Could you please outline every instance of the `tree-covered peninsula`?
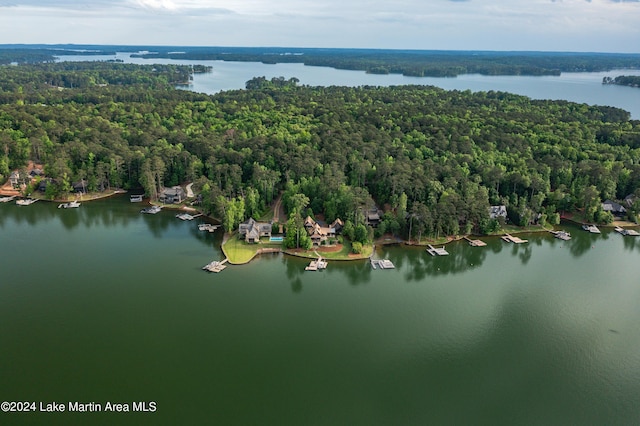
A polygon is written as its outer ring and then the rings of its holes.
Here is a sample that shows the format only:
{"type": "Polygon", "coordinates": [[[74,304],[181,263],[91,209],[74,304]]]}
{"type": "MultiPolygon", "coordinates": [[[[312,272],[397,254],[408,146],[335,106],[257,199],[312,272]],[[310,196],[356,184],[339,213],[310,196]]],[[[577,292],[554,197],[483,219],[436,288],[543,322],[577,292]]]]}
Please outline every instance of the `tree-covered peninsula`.
{"type": "Polygon", "coordinates": [[[610,77],[603,77],[603,84],[610,84],[626,86],[633,87],[640,87],[640,76],[629,76],[621,75],[623,76],[618,76],[614,78],[610,77]]]}
{"type": "MultiPolygon", "coordinates": [[[[190,69],[155,66],[146,67],[120,64],[84,63],[74,65],[56,64],[0,67],[0,179],[5,181],[12,170],[23,169],[29,160],[44,164],[47,197],[55,197],[72,190],[74,182],[85,182],[87,190],[96,191],[111,187],[142,188],[153,198],[162,188],[193,181],[201,197],[201,208],[220,218],[229,230],[248,217],[259,217],[280,193],[292,226],[299,226],[305,215],[322,214],[327,224],[340,217],[355,240],[368,240],[360,226],[363,216],[375,205],[385,212],[376,233],[392,232],[405,238],[495,231],[501,224],[489,216],[490,205],[506,205],[510,221],[517,225],[558,221],[560,212],[578,212],[588,221],[611,221],[611,213],[602,210],[602,200],[621,200],[631,194],[640,195],[640,123],[623,110],[561,101],[543,101],[501,92],[448,91],[427,86],[371,87],[301,87],[296,80],[255,78],[247,83],[247,89],[204,95],[173,88],[190,69]]],[[[637,196],[627,210],[633,218],[640,208],[637,196]]]]}

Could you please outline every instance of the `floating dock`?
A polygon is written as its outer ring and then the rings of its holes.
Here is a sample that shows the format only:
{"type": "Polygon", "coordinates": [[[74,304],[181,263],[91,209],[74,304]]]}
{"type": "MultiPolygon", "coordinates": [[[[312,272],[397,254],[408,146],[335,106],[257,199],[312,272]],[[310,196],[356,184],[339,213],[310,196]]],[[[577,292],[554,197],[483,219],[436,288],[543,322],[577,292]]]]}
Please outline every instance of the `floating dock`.
{"type": "Polygon", "coordinates": [[[371,259],[371,264],[373,269],[376,270],[377,268],[384,269],[393,269],[396,267],[395,266],[390,260],[386,259],[381,259],[377,260],[371,259]]]}
{"type": "Polygon", "coordinates": [[[520,244],[524,243],[528,243],[528,240],[525,240],[521,239],[518,237],[511,236],[510,234],[506,234],[500,238],[503,239],[501,240],[511,243],[520,244]]]}
{"type": "Polygon", "coordinates": [[[571,236],[570,233],[563,230],[561,231],[549,231],[557,238],[566,241],[571,240],[571,236]]]}
{"type": "Polygon", "coordinates": [[[183,220],[189,220],[189,221],[194,219],[194,216],[191,215],[187,213],[181,213],[176,215],[176,218],[183,220]]]}
{"type": "Polygon", "coordinates": [[[140,195],[130,195],[130,202],[142,202],[143,200],[143,196],[142,194],[140,195]]]}
{"type": "Polygon", "coordinates": [[[198,225],[198,229],[201,231],[207,231],[211,233],[216,231],[219,227],[221,225],[214,225],[207,223],[203,223],[198,225]]]}
{"type": "Polygon", "coordinates": [[[27,206],[32,204],[38,201],[38,199],[32,199],[26,198],[28,199],[21,199],[16,201],[16,205],[21,206],[27,206]]]}
{"type": "Polygon", "coordinates": [[[226,258],[222,261],[213,261],[203,267],[202,269],[209,272],[219,273],[227,267],[226,263],[228,262],[228,258],[226,258]]]}
{"type": "Polygon", "coordinates": [[[306,268],[305,266],[305,271],[317,271],[325,269],[327,266],[327,262],[320,257],[318,259],[311,262],[310,263],[306,268]]]}
{"type": "Polygon", "coordinates": [[[616,227],[613,229],[617,232],[618,232],[624,236],[640,236],[640,233],[637,231],[630,229],[625,229],[620,227],[616,227]]]}
{"type": "Polygon", "coordinates": [[[443,247],[438,248],[431,246],[433,245],[428,245],[427,252],[433,256],[445,256],[450,254],[444,249],[446,248],[443,247]]]}
{"type": "Polygon", "coordinates": [[[465,240],[468,241],[471,246],[476,247],[483,247],[487,245],[487,243],[477,239],[471,239],[467,237],[464,237],[465,240]]]}
{"type": "Polygon", "coordinates": [[[585,230],[591,233],[598,234],[602,233],[596,225],[592,225],[584,224],[582,226],[583,230],[585,230]]]}

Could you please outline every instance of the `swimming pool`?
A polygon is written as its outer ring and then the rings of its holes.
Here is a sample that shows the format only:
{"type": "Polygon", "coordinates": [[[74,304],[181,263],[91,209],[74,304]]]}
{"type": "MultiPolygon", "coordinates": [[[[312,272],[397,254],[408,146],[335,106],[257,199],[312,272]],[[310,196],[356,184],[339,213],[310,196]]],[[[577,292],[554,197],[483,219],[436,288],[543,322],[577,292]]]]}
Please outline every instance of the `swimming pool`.
{"type": "Polygon", "coordinates": [[[284,237],[270,237],[270,242],[283,242],[284,237]]]}

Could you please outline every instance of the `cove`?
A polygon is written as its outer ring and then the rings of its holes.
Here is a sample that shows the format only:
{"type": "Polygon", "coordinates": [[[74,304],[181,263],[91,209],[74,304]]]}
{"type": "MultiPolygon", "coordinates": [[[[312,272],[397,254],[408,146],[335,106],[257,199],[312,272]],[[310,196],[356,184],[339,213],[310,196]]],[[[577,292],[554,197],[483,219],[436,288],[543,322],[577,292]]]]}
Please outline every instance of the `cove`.
{"type": "Polygon", "coordinates": [[[126,195],[85,203],[78,209],[58,209],[55,203],[39,202],[27,207],[0,203],[0,367],[2,400],[114,403],[157,402],[155,413],[30,413],[32,421],[60,424],[101,421],[121,424],[198,423],[247,424],[633,424],[640,414],[637,398],[640,393],[639,268],[640,240],[605,229],[599,237],[563,223],[573,240],[561,241],[546,233],[524,235],[529,244],[513,245],[496,238],[483,238],[489,245],[476,249],[463,241],[447,245],[450,257],[431,257],[421,248],[394,246],[379,248],[376,255],[394,261],[395,270],[372,270],[367,262],[331,262],[324,272],[304,272],[307,260],[279,255],[264,255],[243,266],[232,266],[218,274],[204,273],[201,266],[220,257],[221,233],[199,232],[196,221],[179,221],[171,211],[143,216],[126,195]]]}

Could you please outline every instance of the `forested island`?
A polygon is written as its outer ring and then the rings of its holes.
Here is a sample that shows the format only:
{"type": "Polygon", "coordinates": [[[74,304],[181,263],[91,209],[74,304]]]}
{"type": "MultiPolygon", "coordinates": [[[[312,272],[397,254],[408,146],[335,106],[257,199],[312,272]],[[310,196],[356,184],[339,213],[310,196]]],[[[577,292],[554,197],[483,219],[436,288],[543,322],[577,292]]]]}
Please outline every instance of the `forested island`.
{"type": "Polygon", "coordinates": [[[612,84],[633,87],[640,87],[640,76],[629,76],[621,75],[623,76],[618,76],[614,78],[608,77],[603,77],[603,84],[612,84]]]}
{"type": "MultiPolygon", "coordinates": [[[[448,91],[428,86],[366,87],[301,87],[296,79],[258,77],[247,82],[247,89],[207,95],[174,89],[175,83],[188,79],[192,67],[87,62],[0,66],[0,180],[5,182],[12,170],[23,170],[29,160],[44,164],[44,194],[51,199],[69,193],[79,180],[90,192],[113,188],[141,188],[154,199],[163,188],[194,181],[202,210],[221,219],[227,230],[233,230],[245,219],[262,215],[281,192],[290,228],[301,228],[305,216],[321,215],[328,224],[340,217],[355,238],[366,212],[375,207],[384,212],[375,234],[393,233],[403,238],[496,232],[504,223],[502,218],[490,218],[491,205],[505,205],[510,222],[519,226],[559,222],[561,212],[578,212],[585,221],[609,223],[614,216],[602,208],[603,200],[629,200],[627,213],[634,221],[640,208],[640,122],[629,120],[629,113],[621,109],[559,101],[543,101],[501,92],[448,91]]],[[[373,229],[362,239],[371,240],[373,229]]]]}

